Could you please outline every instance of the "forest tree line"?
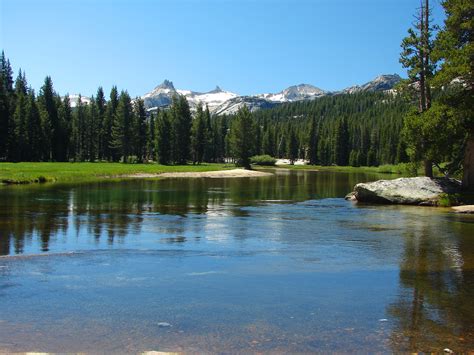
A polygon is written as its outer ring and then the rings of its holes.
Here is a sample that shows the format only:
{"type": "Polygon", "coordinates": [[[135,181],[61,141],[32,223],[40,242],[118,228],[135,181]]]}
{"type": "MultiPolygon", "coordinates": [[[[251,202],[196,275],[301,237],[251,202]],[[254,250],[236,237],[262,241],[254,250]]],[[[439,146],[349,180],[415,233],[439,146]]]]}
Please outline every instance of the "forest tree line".
{"type": "Polygon", "coordinates": [[[142,98],[132,99],[126,91],[118,92],[117,87],[112,88],[107,99],[101,86],[87,104],[79,97],[72,106],[68,95],[62,97],[54,91],[52,80],[47,76],[38,94],[28,86],[25,74],[20,70],[14,82],[9,61],[2,52],[0,60],[2,82],[0,100],[2,112],[0,158],[5,161],[109,161],[140,162],[155,161],[165,164],[178,164],[208,162],[222,162],[226,158],[232,158],[243,165],[247,165],[249,156],[266,154],[276,158],[307,159],[311,164],[332,165],[374,166],[408,161],[403,142],[400,138],[404,115],[408,107],[405,101],[399,96],[381,93],[362,93],[327,96],[314,101],[285,104],[273,109],[250,113],[245,107],[233,116],[212,117],[208,109],[200,106],[192,113],[186,98],[178,95],[174,98],[171,107],[151,113],[146,111],[142,98]]]}

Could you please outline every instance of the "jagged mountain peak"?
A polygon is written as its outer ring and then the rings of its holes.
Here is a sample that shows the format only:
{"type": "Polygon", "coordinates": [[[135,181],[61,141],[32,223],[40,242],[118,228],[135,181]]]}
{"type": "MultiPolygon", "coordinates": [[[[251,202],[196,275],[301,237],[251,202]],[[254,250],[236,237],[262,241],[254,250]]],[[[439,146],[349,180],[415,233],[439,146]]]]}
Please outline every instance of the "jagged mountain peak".
{"type": "Polygon", "coordinates": [[[174,86],[172,81],[165,79],[162,83],[155,88],[155,90],[158,89],[166,89],[175,90],[174,86]]]}
{"type": "Polygon", "coordinates": [[[241,96],[231,92],[223,90],[217,85],[212,91],[202,93],[189,90],[176,90],[171,80],[165,80],[152,91],[143,96],[146,107],[150,109],[169,106],[174,95],[179,94],[186,97],[192,109],[196,108],[199,103],[209,107],[210,111],[216,114],[224,114],[233,113],[244,104],[253,110],[272,107],[281,103],[313,100],[330,94],[353,93],[363,91],[384,91],[391,90],[402,78],[397,74],[383,74],[362,85],[356,85],[337,92],[326,91],[310,84],[303,83],[291,86],[277,93],[271,93],[248,96],[241,96]]]}

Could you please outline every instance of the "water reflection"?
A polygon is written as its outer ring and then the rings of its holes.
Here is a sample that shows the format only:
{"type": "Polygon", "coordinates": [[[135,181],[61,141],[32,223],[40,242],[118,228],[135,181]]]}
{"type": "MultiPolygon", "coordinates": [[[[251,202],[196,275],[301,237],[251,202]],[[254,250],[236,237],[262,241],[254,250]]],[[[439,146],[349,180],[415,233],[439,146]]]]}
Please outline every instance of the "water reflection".
{"type": "Polygon", "coordinates": [[[463,353],[474,349],[474,217],[447,213],[438,209],[407,206],[356,205],[342,199],[356,182],[375,179],[379,176],[293,171],[279,171],[275,177],[260,179],[131,181],[73,186],[45,186],[0,189],[0,251],[2,255],[25,254],[0,258],[0,297],[3,307],[0,316],[0,351],[103,352],[158,350],[224,353],[275,352],[279,353],[348,352],[357,349],[361,352],[441,352],[445,347],[463,353]],[[160,320],[174,325],[169,329],[156,326],[160,320]]]}
{"type": "Polygon", "coordinates": [[[105,237],[109,246],[117,242],[126,243],[125,238],[129,235],[140,235],[144,215],[152,214],[186,216],[190,214],[221,215],[244,217],[248,215],[247,211],[239,207],[258,204],[264,202],[289,202],[330,197],[343,197],[357,182],[377,179],[378,175],[371,174],[353,174],[277,170],[274,177],[255,179],[181,179],[154,181],[146,180],[125,181],[118,183],[102,183],[73,186],[24,186],[0,188],[0,255],[19,254],[25,252],[25,245],[38,245],[35,251],[48,252],[52,245],[67,244],[68,240],[82,238],[84,243],[91,245],[85,238],[93,235],[97,245],[105,237]]]}
{"type": "Polygon", "coordinates": [[[429,223],[413,224],[410,230],[403,233],[404,247],[400,265],[400,288],[398,300],[388,307],[388,311],[396,319],[396,325],[390,338],[391,346],[395,352],[438,352],[442,349],[448,348],[458,352],[474,349],[474,275],[473,268],[474,242],[472,238],[474,234],[474,219],[452,216],[448,223],[443,219],[431,219],[429,223]],[[453,233],[453,227],[457,230],[453,233]]]}

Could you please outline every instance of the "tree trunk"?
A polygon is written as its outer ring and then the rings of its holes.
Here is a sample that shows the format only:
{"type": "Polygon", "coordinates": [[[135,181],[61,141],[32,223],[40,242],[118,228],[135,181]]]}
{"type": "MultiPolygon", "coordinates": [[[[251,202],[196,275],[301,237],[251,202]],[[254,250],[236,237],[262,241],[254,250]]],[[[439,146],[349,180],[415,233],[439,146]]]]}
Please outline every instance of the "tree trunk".
{"type": "Polygon", "coordinates": [[[464,156],[463,167],[463,176],[462,185],[464,190],[470,191],[474,191],[474,129],[470,129],[468,138],[466,144],[464,156]]]}
{"type": "Polygon", "coordinates": [[[433,164],[431,160],[426,160],[422,163],[424,163],[424,172],[426,177],[428,177],[432,178],[433,176],[433,164]]]}

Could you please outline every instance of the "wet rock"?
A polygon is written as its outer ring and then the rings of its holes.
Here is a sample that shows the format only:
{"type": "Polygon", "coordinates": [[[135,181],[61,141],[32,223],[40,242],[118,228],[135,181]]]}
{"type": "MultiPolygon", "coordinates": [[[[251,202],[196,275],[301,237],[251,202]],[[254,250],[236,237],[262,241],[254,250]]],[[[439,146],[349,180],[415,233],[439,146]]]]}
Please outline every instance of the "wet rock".
{"type": "Polygon", "coordinates": [[[474,213],[474,205],[462,205],[464,206],[460,206],[452,207],[452,210],[457,213],[466,213],[470,214],[474,213]]]}
{"type": "Polygon", "coordinates": [[[381,180],[369,183],[360,183],[355,186],[353,194],[357,201],[364,202],[392,204],[427,205],[436,205],[438,201],[443,194],[452,194],[460,192],[461,184],[458,180],[445,178],[413,177],[415,178],[400,178],[392,180],[381,180]]]}

